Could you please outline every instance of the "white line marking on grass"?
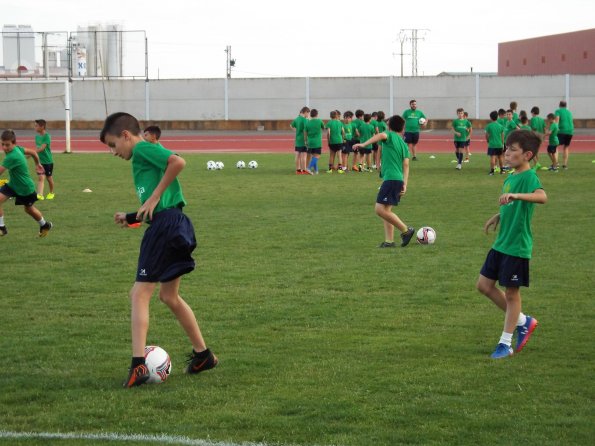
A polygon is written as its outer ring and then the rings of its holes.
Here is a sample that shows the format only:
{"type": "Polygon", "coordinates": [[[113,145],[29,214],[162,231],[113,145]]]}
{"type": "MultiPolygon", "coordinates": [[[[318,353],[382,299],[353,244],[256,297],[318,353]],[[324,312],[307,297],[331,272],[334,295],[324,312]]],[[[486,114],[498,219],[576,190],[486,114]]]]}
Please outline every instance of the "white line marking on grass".
{"type": "Polygon", "coordinates": [[[180,436],[174,436],[163,434],[155,435],[133,434],[126,434],[105,432],[101,433],[70,433],[32,432],[17,432],[0,430],[0,439],[20,439],[77,440],[127,442],[131,441],[178,445],[201,446],[270,446],[265,443],[241,443],[219,442],[196,439],[180,436]]]}

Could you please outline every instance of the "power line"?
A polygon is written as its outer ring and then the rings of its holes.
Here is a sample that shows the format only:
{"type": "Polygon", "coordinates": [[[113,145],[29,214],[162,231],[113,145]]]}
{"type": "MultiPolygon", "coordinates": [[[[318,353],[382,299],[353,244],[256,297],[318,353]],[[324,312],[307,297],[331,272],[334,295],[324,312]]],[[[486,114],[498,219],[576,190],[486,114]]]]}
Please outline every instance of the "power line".
{"type": "Polygon", "coordinates": [[[399,33],[409,33],[409,35],[404,38],[411,40],[412,72],[412,76],[418,76],[418,59],[417,40],[424,40],[424,38],[419,36],[419,32],[429,32],[429,29],[401,29],[399,33]]]}

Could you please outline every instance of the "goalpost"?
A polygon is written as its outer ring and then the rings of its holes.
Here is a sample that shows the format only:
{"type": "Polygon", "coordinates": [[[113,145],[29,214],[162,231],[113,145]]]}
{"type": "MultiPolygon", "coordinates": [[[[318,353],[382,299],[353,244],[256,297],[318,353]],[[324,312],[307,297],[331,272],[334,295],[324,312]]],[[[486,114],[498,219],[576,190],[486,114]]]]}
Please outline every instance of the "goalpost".
{"type": "MultiPolygon", "coordinates": [[[[70,85],[68,79],[62,80],[52,80],[32,79],[30,80],[4,80],[0,81],[0,87],[11,85],[54,84],[62,84],[64,88],[64,93],[57,96],[33,97],[19,98],[18,95],[13,99],[9,99],[8,101],[0,99],[0,102],[37,101],[47,99],[54,99],[58,97],[63,98],[64,108],[65,134],[65,153],[71,153],[71,139],[70,124],[71,120],[70,97],[70,85]]],[[[23,120],[46,119],[46,116],[40,116],[38,112],[32,112],[31,116],[28,116],[23,120]]]]}

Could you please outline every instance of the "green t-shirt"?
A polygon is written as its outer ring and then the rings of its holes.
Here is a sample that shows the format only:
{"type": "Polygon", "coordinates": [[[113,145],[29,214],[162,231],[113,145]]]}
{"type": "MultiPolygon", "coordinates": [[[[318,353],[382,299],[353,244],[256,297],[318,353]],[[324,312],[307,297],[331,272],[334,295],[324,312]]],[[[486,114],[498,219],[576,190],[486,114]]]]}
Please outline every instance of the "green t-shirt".
{"type": "Polygon", "coordinates": [[[524,130],[532,131],[532,127],[531,129],[530,125],[520,125],[519,129],[524,130]]]}
{"type": "Polygon", "coordinates": [[[353,139],[354,135],[353,125],[352,122],[348,122],[350,123],[343,123],[343,126],[345,141],[350,141],[353,139]]]}
{"type": "Polygon", "coordinates": [[[558,146],[559,144],[559,140],[558,136],[559,128],[558,124],[556,122],[552,122],[550,125],[549,130],[549,139],[548,144],[558,146]]]}
{"type": "MultiPolygon", "coordinates": [[[[159,145],[150,143],[145,141],[141,141],[134,146],[132,156],[132,167],[133,179],[137,194],[142,205],[149,198],[162,178],[166,169],[169,157],[175,154],[159,145]]],[[[185,206],[186,204],[178,178],[176,177],[163,193],[157,206],[154,211],[154,214],[166,209],[185,206]]]]}
{"type": "Polygon", "coordinates": [[[507,119],[506,117],[502,117],[497,119],[497,123],[499,123],[503,129],[506,127],[507,119]]]}
{"type": "MultiPolygon", "coordinates": [[[[531,227],[531,221],[535,205],[534,203],[518,200],[514,200],[508,204],[500,206],[500,229],[497,237],[492,247],[495,250],[508,255],[527,259],[531,258],[533,243],[531,227]]],[[[502,193],[530,193],[542,188],[540,181],[536,173],[533,169],[529,169],[523,172],[511,174],[507,177],[503,184],[502,193]]]]}
{"type": "Polygon", "coordinates": [[[30,176],[29,169],[23,147],[15,146],[11,151],[7,153],[2,163],[2,166],[9,171],[9,181],[7,184],[18,196],[29,196],[35,192],[35,185],[30,176]]]}
{"type": "Polygon", "coordinates": [[[532,130],[538,133],[543,134],[545,133],[545,120],[539,116],[533,116],[530,121],[530,126],[532,130]]]}
{"type": "Polygon", "coordinates": [[[454,132],[454,141],[463,142],[468,140],[469,131],[471,127],[470,121],[466,119],[455,119],[452,123],[453,132],[454,131],[458,132],[461,136],[457,136],[454,132]]]}
{"type": "Polygon", "coordinates": [[[388,128],[386,122],[382,121],[378,121],[376,126],[377,130],[378,133],[382,133],[387,131],[388,128]]]}
{"type": "Polygon", "coordinates": [[[335,119],[328,121],[325,128],[330,130],[329,144],[343,144],[343,133],[342,135],[343,124],[340,120],[335,119]]]}
{"type": "Polygon", "coordinates": [[[496,121],[491,121],[485,128],[485,132],[488,137],[488,148],[493,149],[503,149],[503,129],[501,125],[496,121]]]}
{"type": "Polygon", "coordinates": [[[46,148],[42,151],[38,153],[39,158],[41,164],[53,164],[53,159],[50,146],[51,146],[51,138],[50,134],[46,132],[44,135],[36,134],[35,139],[35,143],[37,150],[44,144],[46,144],[46,148]]]}
{"type": "Polygon", "coordinates": [[[559,116],[559,133],[564,134],[573,135],[574,131],[573,118],[572,113],[566,108],[560,108],[555,111],[555,116],[559,116]]]}
{"type": "Polygon", "coordinates": [[[426,118],[425,114],[421,110],[417,109],[416,110],[408,109],[403,112],[402,116],[405,121],[405,132],[419,133],[420,129],[419,118],[426,118]]]}
{"type": "Polygon", "coordinates": [[[322,120],[318,118],[312,118],[306,123],[305,128],[307,135],[307,147],[310,149],[317,149],[322,148],[322,132],[324,128],[324,124],[322,120]]]}
{"type": "Polygon", "coordinates": [[[392,131],[386,131],[387,139],[382,143],[381,162],[381,172],[383,180],[398,180],[403,181],[403,160],[410,157],[410,154],[408,146],[400,135],[392,131]]]}
{"type": "Polygon", "coordinates": [[[305,125],[308,120],[307,118],[299,114],[291,123],[291,127],[295,129],[296,132],[295,137],[295,147],[306,147],[305,141],[304,134],[305,125]]]}
{"type": "MultiPolygon", "coordinates": [[[[364,143],[374,135],[374,127],[371,123],[367,123],[363,122],[360,127],[359,129],[360,135],[360,143],[364,143]]],[[[363,147],[366,149],[371,149],[373,145],[369,144],[363,147]]]]}
{"type": "Polygon", "coordinates": [[[362,141],[361,139],[356,132],[356,129],[359,133],[359,130],[360,126],[365,122],[362,120],[357,118],[352,121],[353,135],[353,139],[357,141],[362,141]]]}
{"type": "Polygon", "coordinates": [[[509,122],[507,119],[504,129],[504,137],[505,143],[508,136],[511,132],[518,129],[517,125],[514,120],[510,120],[509,122]]]}

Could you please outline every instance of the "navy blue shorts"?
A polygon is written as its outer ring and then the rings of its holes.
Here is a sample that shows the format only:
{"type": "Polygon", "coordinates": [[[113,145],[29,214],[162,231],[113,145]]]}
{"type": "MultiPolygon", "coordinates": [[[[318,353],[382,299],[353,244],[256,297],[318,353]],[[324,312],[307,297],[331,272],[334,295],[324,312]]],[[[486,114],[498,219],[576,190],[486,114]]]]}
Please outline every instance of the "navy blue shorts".
{"type": "Polygon", "coordinates": [[[8,197],[15,197],[15,205],[22,205],[26,207],[32,206],[37,200],[37,195],[35,191],[32,194],[25,196],[18,195],[8,184],[4,184],[0,189],[0,193],[8,197]]]}
{"type": "Polygon", "coordinates": [[[307,151],[307,147],[303,146],[295,146],[295,152],[302,153],[306,153],[307,151]]]}
{"type": "Polygon", "coordinates": [[[490,156],[499,156],[503,154],[503,148],[488,148],[487,150],[487,154],[490,156]]]}
{"type": "Polygon", "coordinates": [[[353,147],[354,143],[353,140],[346,140],[344,144],[342,149],[342,153],[344,153],[348,154],[352,152],[353,152],[353,147]]]}
{"type": "Polygon", "coordinates": [[[470,139],[469,139],[465,141],[465,147],[469,147],[470,145],[470,139]]]}
{"type": "Polygon", "coordinates": [[[372,151],[378,151],[378,147],[379,147],[377,143],[374,143],[372,146],[372,151]]]}
{"type": "Polygon", "coordinates": [[[320,148],[309,148],[308,150],[307,148],[307,153],[312,154],[316,154],[320,155],[322,153],[322,149],[320,148]]]}
{"type": "Polygon", "coordinates": [[[179,207],[165,210],[153,215],[153,220],[144,234],[141,244],[136,278],[136,282],[167,282],[192,271],[195,267],[195,262],[191,255],[197,244],[192,223],[179,207]]]}
{"type": "Polygon", "coordinates": [[[397,180],[385,180],[382,184],[378,193],[376,203],[384,205],[398,205],[401,197],[400,194],[402,190],[403,186],[403,181],[397,180]]]}
{"type": "Polygon", "coordinates": [[[512,287],[529,286],[529,259],[507,255],[493,249],[488,252],[484,265],[479,273],[490,280],[498,280],[499,284],[504,287],[512,287]]]}
{"type": "Polygon", "coordinates": [[[417,144],[419,140],[419,132],[405,132],[404,135],[404,141],[408,144],[417,144]]]}
{"type": "Polygon", "coordinates": [[[44,172],[45,176],[49,177],[53,175],[53,170],[54,164],[52,163],[48,164],[42,164],[43,169],[44,167],[44,172]]]}
{"type": "Polygon", "coordinates": [[[343,144],[329,144],[329,149],[334,152],[341,151],[343,148],[343,144]]]}
{"type": "Polygon", "coordinates": [[[454,141],[455,150],[456,149],[463,149],[465,146],[465,141],[454,141]]]}
{"type": "Polygon", "coordinates": [[[571,142],[573,135],[568,134],[558,133],[558,137],[560,145],[569,146],[571,142]]]}
{"type": "Polygon", "coordinates": [[[557,152],[557,145],[548,145],[547,148],[547,152],[553,154],[557,152]]]}

